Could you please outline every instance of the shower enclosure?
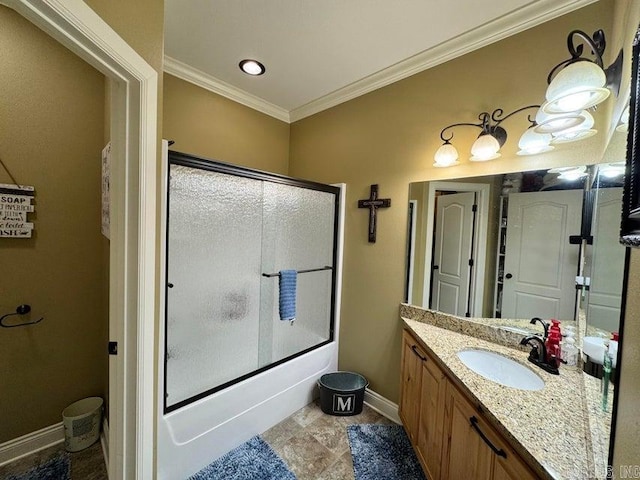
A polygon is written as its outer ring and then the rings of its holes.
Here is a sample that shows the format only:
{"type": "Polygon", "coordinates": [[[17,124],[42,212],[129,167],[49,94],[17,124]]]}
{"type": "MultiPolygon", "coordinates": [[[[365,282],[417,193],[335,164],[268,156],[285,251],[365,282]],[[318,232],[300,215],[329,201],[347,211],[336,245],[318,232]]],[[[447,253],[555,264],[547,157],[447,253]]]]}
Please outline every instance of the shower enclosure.
{"type": "Polygon", "coordinates": [[[163,334],[163,381],[159,430],[159,451],[166,450],[167,457],[159,455],[159,478],[184,478],[234,446],[278,422],[311,400],[314,384],[319,375],[336,367],[337,344],[335,336],[339,278],[340,188],[218,163],[175,152],[169,152],[166,206],[165,323],[163,334]],[[283,270],[297,270],[296,316],[294,321],[279,319],[279,272],[283,270]]]}

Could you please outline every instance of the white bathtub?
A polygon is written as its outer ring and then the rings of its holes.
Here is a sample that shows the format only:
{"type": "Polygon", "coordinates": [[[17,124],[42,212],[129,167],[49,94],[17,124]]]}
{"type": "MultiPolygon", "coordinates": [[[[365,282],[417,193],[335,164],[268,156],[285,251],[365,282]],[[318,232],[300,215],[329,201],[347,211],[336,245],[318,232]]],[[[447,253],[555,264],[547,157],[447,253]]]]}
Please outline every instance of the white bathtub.
{"type": "Polygon", "coordinates": [[[162,480],[184,480],[227,452],[255,435],[260,434],[312,401],[317,379],[325,373],[337,370],[337,342],[333,342],[209,396],[173,412],[160,416],[157,435],[158,458],[158,478],[162,480]]]}

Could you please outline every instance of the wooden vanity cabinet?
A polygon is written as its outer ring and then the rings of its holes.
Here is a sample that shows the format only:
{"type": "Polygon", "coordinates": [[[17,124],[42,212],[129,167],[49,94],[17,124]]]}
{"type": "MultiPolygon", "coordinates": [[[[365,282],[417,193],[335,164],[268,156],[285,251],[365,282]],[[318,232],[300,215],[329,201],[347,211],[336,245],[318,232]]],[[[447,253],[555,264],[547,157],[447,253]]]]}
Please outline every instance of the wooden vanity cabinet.
{"type": "Polygon", "coordinates": [[[461,393],[407,330],[403,334],[402,363],[402,381],[399,414],[422,466],[429,480],[456,480],[465,478],[477,480],[532,480],[537,478],[525,463],[494,428],[489,425],[480,412],[466,396],[461,393]]]}
{"type": "Polygon", "coordinates": [[[503,438],[484,420],[482,416],[474,406],[452,383],[448,381],[446,394],[445,419],[445,432],[446,438],[442,455],[442,479],[472,478],[479,480],[532,480],[537,478],[503,438]]]}
{"type": "Polygon", "coordinates": [[[399,413],[419,459],[426,473],[429,480],[440,480],[440,475],[444,417],[444,404],[446,388],[446,378],[443,372],[406,330],[403,335],[403,347],[402,366],[403,378],[399,413]]]}

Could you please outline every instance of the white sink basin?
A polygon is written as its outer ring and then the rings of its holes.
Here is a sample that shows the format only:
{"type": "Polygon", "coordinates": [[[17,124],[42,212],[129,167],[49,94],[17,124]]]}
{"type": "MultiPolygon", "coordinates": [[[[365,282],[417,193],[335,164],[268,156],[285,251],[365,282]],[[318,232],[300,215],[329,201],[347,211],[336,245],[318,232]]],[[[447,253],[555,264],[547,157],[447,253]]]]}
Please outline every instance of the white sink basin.
{"type": "Polygon", "coordinates": [[[541,390],[544,386],[544,382],[538,375],[528,368],[520,363],[502,355],[489,351],[472,349],[459,351],[457,354],[461,361],[469,368],[480,375],[494,382],[513,388],[524,390],[541,390]]]}

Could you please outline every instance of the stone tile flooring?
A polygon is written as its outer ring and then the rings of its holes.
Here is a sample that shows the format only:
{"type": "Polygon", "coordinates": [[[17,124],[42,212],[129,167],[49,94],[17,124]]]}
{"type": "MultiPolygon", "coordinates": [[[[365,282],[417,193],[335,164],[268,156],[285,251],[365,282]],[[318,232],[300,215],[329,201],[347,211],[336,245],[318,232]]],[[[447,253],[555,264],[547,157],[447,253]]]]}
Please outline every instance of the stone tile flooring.
{"type": "MultiPolygon", "coordinates": [[[[284,461],[299,480],[353,480],[354,476],[346,426],[352,424],[392,424],[394,423],[365,405],[361,414],[355,416],[339,417],[323,414],[317,401],[306,406],[264,433],[261,436],[284,461]]],[[[71,454],[71,480],[107,480],[107,476],[100,441],[89,448],[80,452],[71,454]]],[[[64,444],[54,446],[0,467],[0,479],[6,478],[10,475],[19,475],[40,464],[64,450],[64,444]]]]}
{"type": "Polygon", "coordinates": [[[339,417],[327,415],[322,412],[317,401],[306,406],[266,432],[260,435],[284,461],[299,480],[354,480],[353,467],[346,428],[349,424],[392,424],[394,423],[365,405],[361,414],[354,416],[339,417]]]}

